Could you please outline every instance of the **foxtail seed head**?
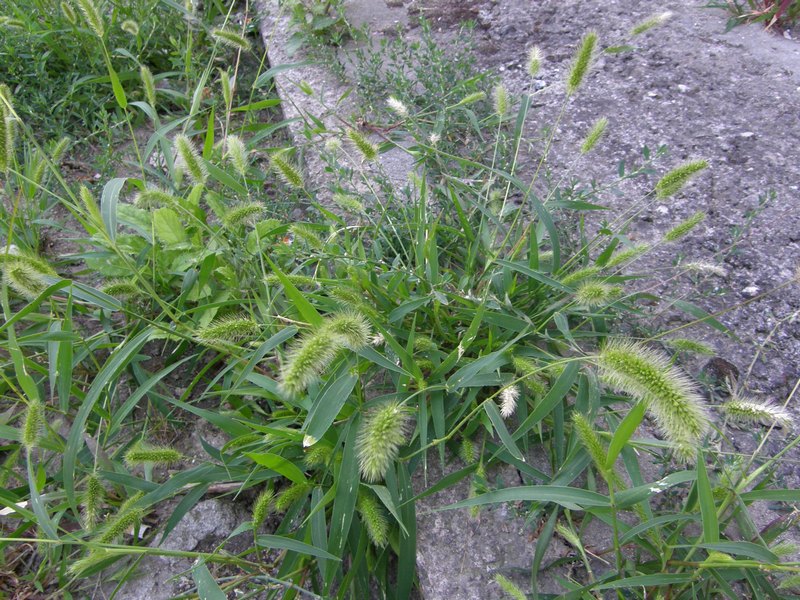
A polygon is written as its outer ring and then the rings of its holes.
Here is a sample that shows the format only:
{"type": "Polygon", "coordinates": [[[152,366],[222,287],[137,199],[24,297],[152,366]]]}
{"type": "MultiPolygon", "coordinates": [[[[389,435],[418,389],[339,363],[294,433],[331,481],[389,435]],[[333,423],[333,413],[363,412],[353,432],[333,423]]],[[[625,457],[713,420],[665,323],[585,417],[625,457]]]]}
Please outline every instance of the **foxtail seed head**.
{"type": "Polygon", "coordinates": [[[406,105],[395,97],[390,96],[387,100],[387,105],[389,109],[397,115],[402,118],[406,118],[408,115],[408,109],[406,105]]]}
{"type": "Polygon", "coordinates": [[[305,390],[310,384],[318,379],[321,374],[331,363],[341,347],[341,337],[324,328],[304,336],[296,343],[290,352],[288,358],[282,367],[280,377],[280,388],[286,394],[294,396],[305,390]]]}
{"type": "Polygon", "coordinates": [[[260,332],[260,326],[250,317],[238,315],[216,318],[207,326],[199,330],[196,337],[202,342],[209,344],[239,343],[245,341],[255,338],[260,332]]]}
{"type": "Polygon", "coordinates": [[[124,21],[123,21],[121,25],[121,29],[127,33],[132,36],[138,36],[139,32],[139,26],[137,22],[129,19],[124,21]]]}
{"type": "Polygon", "coordinates": [[[743,424],[753,424],[762,423],[770,425],[775,424],[784,427],[791,427],[794,421],[790,412],[784,408],[771,402],[758,402],[751,399],[735,396],[719,407],[730,420],[743,424]]]}
{"type": "Polygon", "coordinates": [[[725,277],[727,274],[727,270],[723,267],[715,263],[700,261],[696,261],[694,262],[682,263],[680,266],[687,271],[704,274],[709,274],[721,277],[725,277]]]}
{"type": "Polygon", "coordinates": [[[143,294],[143,291],[140,286],[135,283],[135,280],[127,280],[121,279],[107,282],[101,289],[102,292],[110,296],[117,298],[128,300],[135,298],[143,294]]]}
{"type": "Polygon", "coordinates": [[[99,11],[92,0],[75,0],[80,10],[83,14],[88,26],[98,37],[102,38],[104,35],[104,23],[99,11]]]}
{"type": "Polygon", "coordinates": [[[505,116],[508,111],[508,93],[505,87],[501,84],[497,84],[493,90],[493,95],[494,109],[496,114],[501,117],[505,116]]]}
{"type": "Polygon", "coordinates": [[[670,171],[661,178],[657,183],[655,187],[656,194],[658,198],[666,198],[672,196],[681,190],[693,176],[708,167],[707,161],[703,160],[699,160],[686,163],[670,171]]]}
{"type": "Polygon", "coordinates": [[[205,184],[208,177],[208,171],[198,151],[191,140],[184,134],[178,134],[174,139],[174,145],[180,169],[188,174],[194,184],[205,184]]]}
{"type": "Polygon", "coordinates": [[[166,466],[179,462],[183,459],[183,455],[178,451],[172,448],[164,446],[157,446],[151,445],[139,440],[127,450],[125,454],[124,461],[129,468],[147,463],[166,466]]]}
{"type": "Polygon", "coordinates": [[[588,154],[597,144],[601,138],[608,124],[607,118],[603,117],[596,121],[584,140],[579,151],[583,154],[588,154]]]}
{"type": "Polygon", "coordinates": [[[248,40],[237,32],[220,28],[212,30],[211,34],[214,39],[223,45],[242,51],[248,51],[251,46],[249,40],[248,40]]]}
{"type": "Polygon", "coordinates": [[[380,548],[385,547],[388,541],[388,534],[389,526],[386,517],[377,500],[371,492],[363,492],[359,494],[357,502],[357,508],[367,529],[368,536],[374,545],[380,548]]]}
{"type": "MultiPolygon", "coordinates": [[[[469,105],[480,101],[486,99],[486,93],[481,91],[472,93],[462,98],[455,106],[456,107],[469,105]]],[[[432,142],[433,146],[436,144],[432,142]]]]}
{"type": "Polygon", "coordinates": [[[408,421],[408,409],[404,406],[397,402],[389,402],[364,416],[357,439],[356,448],[362,477],[365,481],[373,483],[382,480],[399,453],[399,448],[406,440],[408,421]]]}
{"type": "Polygon", "coordinates": [[[705,219],[706,213],[702,211],[696,212],[690,217],[677,225],[664,234],[663,240],[668,243],[676,241],[685,236],[700,223],[705,219]]]}
{"type": "Polygon", "coordinates": [[[500,401],[500,413],[503,418],[510,418],[514,413],[516,409],[518,399],[520,394],[519,389],[517,386],[512,385],[504,388],[500,393],[499,397],[500,401]]]}
{"type": "Polygon", "coordinates": [[[283,179],[286,184],[293,188],[300,190],[304,188],[304,182],[301,172],[285,158],[285,154],[283,152],[274,154],[270,158],[270,164],[273,171],[283,179]]]}
{"type": "Polygon", "coordinates": [[[501,574],[495,574],[495,580],[506,595],[514,600],[526,600],[527,596],[519,587],[510,580],[501,574]]]}
{"type": "Polygon", "coordinates": [[[48,276],[55,276],[55,271],[42,259],[33,255],[17,254],[12,257],[8,256],[4,257],[2,261],[3,276],[9,286],[22,297],[28,300],[33,300],[49,286],[43,277],[48,276]]]}
{"type": "Polygon", "coordinates": [[[577,270],[561,278],[561,283],[564,285],[569,286],[595,276],[601,271],[601,268],[596,266],[589,266],[577,270]]]}
{"type": "Polygon", "coordinates": [[[682,352],[710,356],[717,354],[714,348],[706,344],[694,340],[683,338],[672,338],[664,340],[665,344],[677,352],[682,352]]]}
{"type": "Polygon", "coordinates": [[[636,36],[646,32],[647,31],[664,23],[672,17],[672,12],[666,11],[659,14],[654,15],[634,26],[630,32],[631,36],[636,36]]]}
{"type": "Polygon", "coordinates": [[[60,7],[62,14],[69,23],[74,27],[77,23],[77,16],[74,9],[69,1],[65,0],[60,3],[60,7]]]}
{"type": "Polygon", "coordinates": [[[352,195],[341,193],[334,193],[331,200],[340,208],[345,211],[352,213],[361,214],[365,212],[363,203],[361,201],[358,197],[352,195]]]}
{"type": "Polygon", "coordinates": [[[540,48],[538,46],[534,46],[529,50],[527,62],[527,71],[530,77],[533,78],[537,76],[540,70],[543,59],[543,55],[540,48]]]}
{"type": "Polygon", "coordinates": [[[639,257],[650,249],[650,245],[646,243],[642,243],[622,250],[616,253],[610,258],[606,264],[606,268],[611,268],[639,257]]]}
{"type": "Polygon", "coordinates": [[[678,457],[687,461],[692,460],[702,439],[709,427],[709,417],[705,401],[699,394],[690,380],[663,355],[640,343],[625,339],[614,339],[607,343],[596,359],[602,378],[612,386],[644,402],[647,410],[654,418],[665,436],[675,444],[678,457]]]}
{"type": "Polygon", "coordinates": [[[274,506],[275,511],[279,513],[285,513],[291,506],[295,502],[306,497],[310,488],[309,484],[305,483],[293,483],[291,486],[282,491],[275,501],[274,506]]]}
{"type": "Polygon", "coordinates": [[[156,91],[154,79],[153,75],[149,68],[145,65],[141,65],[140,70],[140,77],[145,95],[146,98],[151,107],[155,108],[157,103],[156,91]]]}
{"type": "Polygon", "coordinates": [[[229,209],[223,217],[222,221],[224,226],[229,229],[235,229],[242,225],[254,225],[257,220],[262,216],[265,210],[265,206],[258,202],[245,202],[229,209]]]}
{"type": "Polygon", "coordinates": [[[99,519],[101,509],[105,496],[105,489],[100,478],[94,471],[87,479],[85,492],[82,497],[82,518],[85,528],[89,530],[94,530],[99,519]]]}
{"type": "Polygon", "coordinates": [[[604,473],[607,450],[585,416],[579,412],[575,411],[572,416],[574,431],[598,470],[604,473]]]}
{"type": "Polygon", "coordinates": [[[226,69],[224,72],[221,68],[219,71],[220,77],[220,82],[223,95],[223,99],[226,107],[230,107],[232,102],[232,91],[233,83],[229,73],[226,69]]]}
{"type": "Polygon", "coordinates": [[[476,449],[472,439],[464,436],[459,447],[459,456],[466,465],[470,465],[474,463],[476,458],[476,449]]]}
{"type": "Polygon", "coordinates": [[[25,413],[24,420],[21,432],[21,441],[24,448],[29,452],[37,447],[45,422],[45,412],[43,404],[38,400],[31,400],[28,404],[25,413]]]}
{"type": "Polygon", "coordinates": [[[101,533],[94,541],[104,544],[112,543],[117,539],[121,537],[130,529],[138,525],[144,515],[144,510],[136,506],[140,499],[144,497],[144,492],[139,492],[123,503],[116,514],[108,518],[101,533]]]}
{"type": "Polygon", "coordinates": [[[365,136],[355,129],[349,129],[347,132],[347,136],[364,159],[369,162],[374,162],[378,157],[378,147],[367,139],[365,136]]]}
{"type": "Polygon", "coordinates": [[[134,204],[139,208],[146,210],[151,210],[165,206],[173,206],[179,202],[178,198],[167,192],[158,188],[149,188],[137,194],[134,200],[134,204]]]}
{"type": "Polygon", "coordinates": [[[620,295],[620,289],[619,287],[594,281],[590,281],[580,285],[577,289],[575,295],[575,299],[578,304],[590,308],[594,308],[605,305],[611,302],[620,295]]]}
{"type": "Polygon", "coordinates": [[[582,83],[590,68],[598,38],[596,32],[589,32],[583,38],[580,46],[575,55],[567,80],[567,94],[571,96],[575,93],[582,83]]]}
{"type": "Polygon", "coordinates": [[[274,491],[269,488],[265,488],[259,495],[255,501],[252,508],[252,519],[253,527],[257,528],[261,525],[272,510],[272,506],[274,498],[274,491]]]}
{"type": "Polygon", "coordinates": [[[232,134],[227,136],[226,141],[227,155],[237,173],[243,177],[246,175],[249,161],[248,154],[244,141],[238,136],[232,134]]]}
{"type": "Polygon", "coordinates": [[[364,316],[355,312],[345,312],[337,315],[328,320],[325,326],[327,330],[339,338],[339,341],[342,346],[353,351],[357,351],[363,348],[369,344],[371,333],[371,328],[369,323],[364,316]]]}

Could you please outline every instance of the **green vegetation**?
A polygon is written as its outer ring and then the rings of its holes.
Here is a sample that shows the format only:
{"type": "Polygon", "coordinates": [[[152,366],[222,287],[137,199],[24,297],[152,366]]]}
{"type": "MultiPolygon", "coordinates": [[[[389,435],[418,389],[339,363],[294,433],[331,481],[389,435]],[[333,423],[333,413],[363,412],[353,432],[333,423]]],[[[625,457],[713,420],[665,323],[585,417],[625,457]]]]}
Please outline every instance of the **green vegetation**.
{"type": "MultiPolygon", "coordinates": [[[[632,219],[650,203],[677,193],[706,163],[679,164],[656,181],[649,180],[664,152],[645,152],[640,166],[620,165],[608,182],[580,182],[573,171],[551,173],[547,162],[558,121],[533,140],[525,135],[535,92],[516,97],[476,72],[466,54],[451,63],[426,34],[418,47],[394,41],[384,73],[368,52],[356,59],[370,114],[394,125],[375,138],[353,126],[330,131],[309,120],[309,143],[323,145],[331,189],[315,189],[302,172],[303,148],[288,147],[273,135],[287,123],[265,122],[263,111],[279,102],[263,95],[272,78],[246,30],[229,19],[235,8],[214,2],[182,27],[181,39],[158,39],[143,16],[134,28],[144,43],[128,47],[130,70],[124,78],[107,36],[121,23],[116,8],[81,0],[62,9],[103,74],[93,96],[130,134],[119,173],[91,187],[64,177],[58,163],[64,144],[42,145],[60,127],[30,117],[39,90],[2,87],[2,219],[0,359],[1,504],[4,508],[1,573],[49,598],[91,594],[94,574],[121,583],[131,579],[142,555],[192,558],[193,594],[218,599],[235,590],[258,597],[369,598],[376,586],[391,598],[410,598],[416,580],[416,499],[466,479],[477,493],[449,509],[519,500],[531,523],[543,522],[529,586],[535,591],[545,549],[556,532],[578,550],[586,569],[580,579],[563,579],[570,598],[589,598],[620,589],[629,597],[711,598],[741,589],[760,597],[795,585],[800,564],[784,560],[779,537],[795,522],[792,516],[758,531],[748,509],[755,501],[797,502],[800,494],[773,481],[774,465],[800,441],[794,437],[776,457],[762,454],[763,442],[791,421],[783,406],[759,403],[736,389],[718,412],[676,364],[681,355],[709,352],[703,344],[667,333],[642,334],[656,296],[643,290],[636,262],[658,245],[680,242],[702,218],[694,216],[652,244],[632,244],[625,233],[632,219]],[[171,551],[149,546],[220,485],[230,502],[252,500],[252,515],[212,552],[171,551]],[[48,255],[41,243],[42,217],[54,205],[68,210],[80,234],[68,256],[48,255]],[[625,179],[647,180],[650,191],[593,231],[586,218],[625,179]],[[609,569],[592,569],[581,535],[594,522],[610,531],[609,569]],[[455,473],[416,496],[410,481],[427,461],[461,460],[455,473]],[[752,456],[737,454],[724,426],[727,421],[764,424],[752,456]],[[382,152],[409,152],[419,167],[405,182],[394,182],[382,168],[382,152]],[[194,447],[180,433],[199,421],[225,435],[225,444],[194,447]],[[501,462],[518,468],[523,486],[493,490],[488,471],[501,462]],[[249,549],[235,554],[226,544],[238,533],[253,534],[249,549]],[[153,81],[187,85],[166,102],[153,81]],[[147,53],[174,61],[166,75],[147,53]],[[546,470],[535,469],[525,456],[545,456],[546,470]],[[216,69],[219,53],[226,52],[230,70],[216,69]]],[[[568,119],[567,102],[579,96],[602,36],[584,36],[564,85],[560,119],[568,119]]],[[[589,129],[575,156],[598,153],[605,120],[589,129]]],[[[701,324],[725,328],[699,307],[684,300],[674,303],[701,324]]],[[[509,597],[527,597],[514,581],[497,576],[509,597]]],[[[547,58],[533,50],[528,69],[534,75],[547,58]]],[[[674,276],[704,272],[686,265],[675,266],[674,276]]],[[[123,133],[100,132],[120,144],[123,133]]]]}
{"type": "Polygon", "coordinates": [[[706,7],[726,9],[731,15],[725,27],[728,31],[744,23],[763,23],[769,28],[781,28],[794,26],[800,18],[800,0],[727,0],[724,2],[712,1],[708,3],[706,7]]]}

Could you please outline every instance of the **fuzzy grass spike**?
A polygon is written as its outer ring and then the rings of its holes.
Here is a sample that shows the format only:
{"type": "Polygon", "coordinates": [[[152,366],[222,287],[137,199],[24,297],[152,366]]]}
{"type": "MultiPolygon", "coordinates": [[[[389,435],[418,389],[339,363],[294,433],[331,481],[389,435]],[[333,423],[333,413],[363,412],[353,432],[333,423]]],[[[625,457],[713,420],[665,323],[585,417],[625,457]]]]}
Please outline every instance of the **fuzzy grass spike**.
{"type": "Polygon", "coordinates": [[[368,482],[373,483],[383,480],[388,470],[398,455],[400,446],[406,441],[408,418],[408,409],[397,402],[389,402],[364,416],[357,439],[356,449],[362,478],[368,482]]]}
{"type": "Polygon", "coordinates": [[[678,456],[687,462],[692,460],[703,437],[709,429],[709,415],[705,402],[686,375],[673,366],[667,357],[638,342],[626,339],[613,339],[606,344],[596,359],[602,378],[613,387],[643,401],[648,412],[653,416],[662,432],[675,444],[678,456]]]}

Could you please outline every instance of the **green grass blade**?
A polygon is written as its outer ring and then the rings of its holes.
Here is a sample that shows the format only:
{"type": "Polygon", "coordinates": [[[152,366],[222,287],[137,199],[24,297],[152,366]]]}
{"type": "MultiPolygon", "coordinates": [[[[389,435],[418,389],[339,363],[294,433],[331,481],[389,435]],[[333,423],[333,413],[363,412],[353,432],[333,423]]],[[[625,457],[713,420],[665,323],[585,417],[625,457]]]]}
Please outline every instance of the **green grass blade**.
{"type": "Polygon", "coordinates": [[[697,470],[697,482],[698,500],[702,517],[703,531],[703,538],[706,543],[714,543],[719,541],[720,530],[714,498],[705,463],[705,456],[702,451],[698,453],[697,470]]]}
{"type": "Polygon", "coordinates": [[[227,596],[215,581],[204,562],[197,562],[192,569],[192,575],[197,588],[197,593],[200,600],[227,600],[227,596]]]}
{"type": "Polygon", "coordinates": [[[640,424],[644,416],[645,410],[645,406],[643,402],[639,402],[632,408],[617,428],[609,445],[605,467],[609,469],[613,468],[615,462],[619,454],[627,443],[640,424]]]}

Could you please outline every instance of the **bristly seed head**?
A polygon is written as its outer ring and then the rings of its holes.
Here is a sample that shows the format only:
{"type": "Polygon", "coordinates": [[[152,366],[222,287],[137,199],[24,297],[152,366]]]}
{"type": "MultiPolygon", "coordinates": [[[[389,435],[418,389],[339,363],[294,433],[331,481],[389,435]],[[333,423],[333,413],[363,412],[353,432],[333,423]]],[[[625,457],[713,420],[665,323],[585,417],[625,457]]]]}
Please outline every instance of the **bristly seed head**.
{"type": "Polygon", "coordinates": [[[631,36],[636,36],[664,23],[671,18],[673,13],[669,11],[666,11],[652,16],[633,27],[630,33],[631,36]]]}
{"type": "Polygon", "coordinates": [[[606,344],[596,359],[602,377],[609,384],[643,401],[647,410],[654,418],[665,436],[675,444],[677,456],[687,462],[692,460],[709,426],[709,417],[705,401],[696,390],[692,382],[663,355],[640,343],[625,339],[613,339],[606,344]]]}
{"type": "Polygon", "coordinates": [[[369,162],[373,162],[377,159],[379,154],[377,146],[371,142],[363,135],[358,131],[354,129],[348,129],[347,136],[365,160],[369,162]]]}
{"type": "Polygon", "coordinates": [[[508,111],[508,93],[505,87],[501,84],[496,84],[493,90],[494,109],[496,114],[501,117],[505,116],[508,111]]]}
{"type": "Polygon", "coordinates": [[[584,140],[579,151],[583,154],[588,154],[597,144],[601,138],[608,124],[607,118],[603,117],[596,121],[584,140]]]}
{"type": "Polygon", "coordinates": [[[371,483],[381,481],[398,455],[400,447],[406,440],[408,421],[408,409],[404,406],[397,402],[389,402],[364,416],[357,439],[356,447],[362,478],[371,483]]]}
{"type": "Polygon", "coordinates": [[[45,412],[43,404],[38,400],[31,400],[28,404],[25,413],[24,420],[21,432],[21,441],[24,448],[29,452],[38,446],[38,443],[41,436],[45,421],[45,412]]]}
{"type": "Polygon", "coordinates": [[[353,351],[357,351],[368,345],[371,337],[371,328],[369,323],[364,316],[356,312],[348,311],[334,316],[327,321],[324,327],[330,332],[339,338],[341,345],[346,348],[353,351]]]}
{"type": "Polygon", "coordinates": [[[182,460],[183,456],[180,452],[172,448],[165,446],[159,446],[151,445],[139,440],[131,446],[125,454],[124,461],[129,468],[146,463],[157,465],[168,466],[182,460]]]}
{"type": "Polygon", "coordinates": [[[220,43],[231,48],[243,51],[248,51],[251,46],[250,42],[244,37],[237,32],[219,28],[211,30],[211,36],[220,43]]]}
{"type": "Polygon", "coordinates": [[[208,325],[199,330],[196,335],[197,339],[208,344],[216,344],[237,343],[250,340],[258,336],[261,329],[258,323],[248,316],[240,315],[235,315],[215,319],[208,325]]]}
{"type": "Polygon", "coordinates": [[[280,380],[280,388],[286,395],[295,396],[302,392],[313,382],[317,380],[322,373],[331,363],[341,348],[341,338],[325,328],[322,328],[303,337],[294,345],[281,369],[280,380]]]}
{"type": "Polygon", "coordinates": [[[231,134],[227,136],[225,145],[227,150],[227,155],[237,173],[243,177],[247,174],[248,166],[248,152],[245,143],[239,136],[231,134]]]}
{"type": "Polygon", "coordinates": [[[253,226],[263,214],[266,210],[264,205],[258,202],[245,202],[229,209],[223,217],[222,221],[224,226],[228,229],[235,229],[242,225],[246,225],[253,226]]]}
{"type": "Polygon", "coordinates": [[[377,500],[372,493],[366,491],[359,494],[357,502],[357,509],[360,514],[367,529],[368,536],[375,546],[381,548],[385,547],[388,541],[388,534],[389,526],[386,517],[377,500]]]}
{"type": "Polygon", "coordinates": [[[531,78],[535,78],[539,72],[543,59],[543,55],[541,50],[538,46],[534,46],[529,50],[527,62],[527,72],[531,78]]]}
{"type": "Polygon", "coordinates": [[[185,134],[177,134],[173,141],[178,161],[178,167],[189,175],[192,180],[195,184],[203,184],[207,181],[208,175],[207,168],[200,155],[193,143],[185,134]]]}
{"type": "Polygon", "coordinates": [[[700,223],[705,219],[706,213],[702,211],[698,211],[684,221],[680,223],[664,234],[663,240],[668,243],[676,241],[685,236],[700,223]]]}
{"type": "Polygon", "coordinates": [[[670,171],[661,178],[656,184],[655,189],[657,197],[663,199],[672,196],[682,189],[693,176],[708,167],[707,161],[703,160],[699,160],[686,163],[670,171]]]}
{"type": "Polygon", "coordinates": [[[272,510],[272,508],[274,497],[274,490],[267,488],[261,492],[254,503],[252,509],[252,519],[253,527],[257,528],[261,525],[272,510]]]}
{"type": "Polygon", "coordinates": [[[784,408],[769,401],[765,402],[758,402],[751,399],[735,396],[720,406],[721,411],[731,420],[743,424],[750,424],[763,423],[767,425],[776,424],[783,427],[790,427],[794,424],[794,420],[790,412],[784,408]]]}
{"type": "Polygon", "coordinates": [[[408,109],[406,105],[396,98],[391,95],[387,100],[387,105],[389,109],[400,117],[405,118],[408,116],[408,109]]]}
{"type": "Polygon", "coordinates": [[[99,38],[103,38],[104,34],[104,23],[99,11],[92,0],[75,0],[89,27],[99,38]]]}
{"type": "Polygon", "coordinates": [[[300,190],[304,189],[304,182],[301,172],[285,158],[285,153],[281,152],[272,155],[270,158],[270,163],[272,170],[282,178],[286,184],[293,188],[300,190]]]}
{"type": "Polygon", "coordinates": [[[578,304],[590,308],[594,308],[606,305],[619,297],[621,291],[620,287],[593,281],[582,283],[577,289],[575,295],[575,299],[578,304]]]}
{"type": "Polygon", "coordinates": [[[510,418],[514,413],[516,409],[518,399],[520,394],[518,386],[511,385],[511,386],[506,387],[501,391],[499,396],[500,400],[500,413],[503,418],[510,418]]]}
{"type": "Polygon", "coordinates": [[[571,96],[575,93],[585,79],[591,65],[595,48],[598,40],[598,35],[594,32],[589,32],[583,38],[580,46],[575,55],[573,62],[567,81],[567,94],[571,96]]]}

